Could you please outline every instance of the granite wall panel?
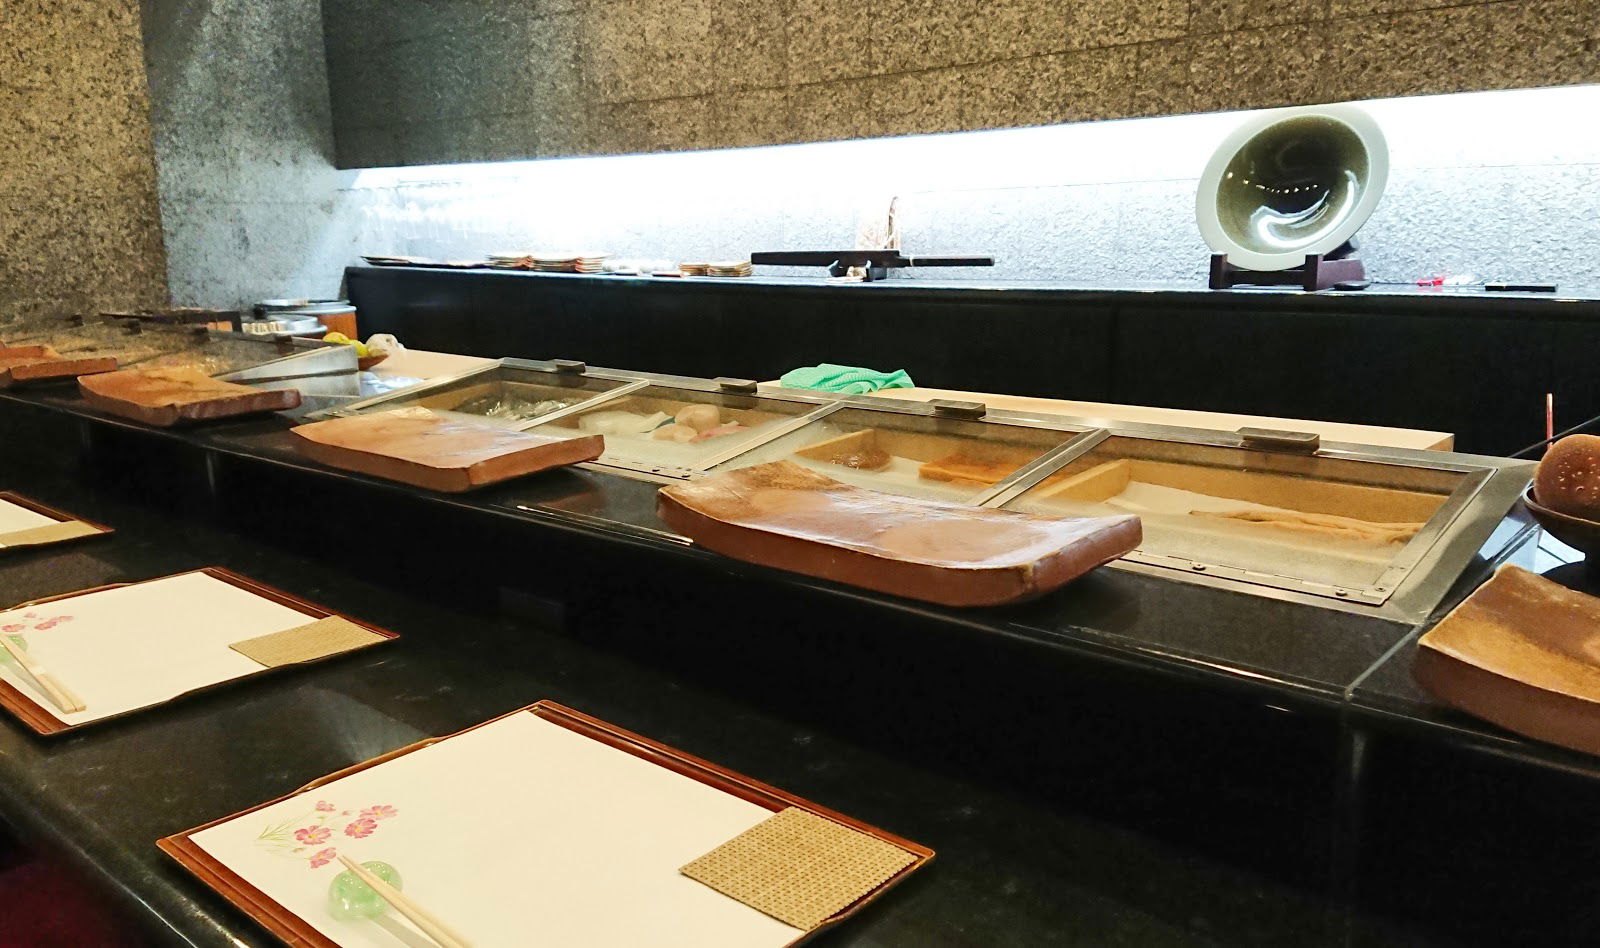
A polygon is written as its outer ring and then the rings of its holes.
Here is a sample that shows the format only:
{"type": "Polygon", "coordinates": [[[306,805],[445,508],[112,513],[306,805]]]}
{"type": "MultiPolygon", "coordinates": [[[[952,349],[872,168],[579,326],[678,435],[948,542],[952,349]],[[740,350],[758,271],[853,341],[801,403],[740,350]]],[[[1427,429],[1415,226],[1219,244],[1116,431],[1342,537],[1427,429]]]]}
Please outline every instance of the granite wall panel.
{"type": "MultiPolygon", "coordinates": [[[[333,162],[332,117],[326,82],[330,67],[351,82],[368,81],[366,99],[348,102],[340,119],[351,123],[408,103],[406,128],[376,123],[346,140],[353,156],[387,157],[424,140],[436,154],[460,135],[411,136],[425,83],[398,84],[415,72],[363,58],[349,49],[325,51],[319,0],[143,0],[143,50],[149,85],[162,221],[166,228],[167,278],[175,304],[235,307],[271,297],[324,297],[337,293],[343,261],[353,256],[355,237],[333,162]]],[[[376,8],[368,24],[373,35],[395,43],[414,41],[376,8]]],[[[435,114],[454,114],[435,104],[435,114]]]]}
{"type": "Polygon", "coordinates": [[[132,0],[8,0],[0,5],[0,324],[16,316],[162,305],[166,298],[146,83],[140,58],[138,5],[132,0]]]}
{"type": "Polygon", "coordinates": [[[868,5],[827,0],[749,0],[741,5],[701,0],[390,0],[322,0],[340,167],[448,162],[468,154],[503,158],[689,150],[1250,108],[1388,96],[1600,82],[1600,0],[888,0],[868,5]],[[418,121],[453,119],[448,136],[415,129],[418,121]],[[405,142],[417,130],[428,140],[405,142]]]}

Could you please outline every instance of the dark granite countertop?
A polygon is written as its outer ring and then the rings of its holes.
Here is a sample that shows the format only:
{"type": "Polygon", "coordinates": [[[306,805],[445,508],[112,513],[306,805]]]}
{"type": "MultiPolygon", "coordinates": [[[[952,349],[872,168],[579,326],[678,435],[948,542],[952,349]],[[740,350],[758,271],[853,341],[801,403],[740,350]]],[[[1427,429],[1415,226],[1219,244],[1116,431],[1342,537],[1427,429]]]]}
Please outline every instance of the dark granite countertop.
{"type": "Polygon", "coordinates": [[[750,575],[754,581],[809,589],[875,608],[1110,662],[1270,696],[1274,701],[1306,704],[1332,711],[1342,705],[1346,690],[1412,630],[1400,622],[1118,570],[1101,570],[1059,593],[1031,603],[997,609],[958,610],[884,596],[730,560],[699,550],[665,527],[655,513],[656,485],[604,473],[576,469],[508,483],[465,495],[442,495],[327,468],[310,461],[294,449],[289,421],[277,417],[189,429],[154,430],[91,410],[68,389],[39,389],[0,397],[42,406],[124,430],[139,437],[169,441],[415,499],[433,505],[500,516],[530,528],[549,528],[601,536],[696,561],[701,567],[750,575]]]}
{"type": "MultiPolygon", "coordinates": [[[[165,943],[226,946],[270,944],[271,938],[157,852],[154,840],[290,791],[318,776],[430,735],[449,733],[542,698],[554,699],[906,835],[939,850],[935,864],[868,912],[817,942],[836,945],[1164,945],[1334,943],[1341,928],[1333,906],[1279,875],[1245,867],[1148,827],[1137,818],[1108,821],[1090,791],[1108,778],[1089,774],[1076,796],[1040,792],[1039,785],[946,765],[943,757],[962,756],[958,739],[935,736],[920,753],[915,731],[945,718],[948,709],[898,710],[900,695],[876,705],[873,688],[825,690],[793,704],[731,693],[638,660],[619,639],[574,618],[509,618],[489,594],[441,566],[405,572],[408,552],[373,536],[374,569],[358,570],[335,544],[294,543],[215,525],[198,499],[150,496],[119,472],[81,480],[10,461],[4,486],[116,528],[116,535],[53,552],[38,551],[0,558],[0,592],[13,602],[109,582],[143,579],[207,565],[221,565],[401,633],[401,641],[367,653],[223,689],[54,740],[37,739],[11,720],[0,721],[0,816],[37,843],[63,852],[165,943]],[[831,699],[848,704],[855,734],[807,707],[831,699]]],[[[1026,750],[1047,731],[1006,745],[1027,770],[1051,769],[1026,750]]],[[[761,693],[801,687],[768,666],[761,693]]],[[[642,626],[632,631],[642,641],[682,630],[642,626]]],[[[347,518],[349,509],[328,498],[331,519],[347,518]]]]}

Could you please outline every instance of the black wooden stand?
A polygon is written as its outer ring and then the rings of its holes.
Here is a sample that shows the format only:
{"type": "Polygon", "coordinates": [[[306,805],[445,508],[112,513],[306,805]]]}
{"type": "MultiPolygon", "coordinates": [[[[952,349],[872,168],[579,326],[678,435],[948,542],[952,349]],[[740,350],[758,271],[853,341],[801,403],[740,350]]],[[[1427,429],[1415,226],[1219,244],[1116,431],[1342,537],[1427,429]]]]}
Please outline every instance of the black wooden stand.
{"type": "Polygon", "coordinates": [[[1226,254],[1216,253],[1211,256],[1209,285],[1211,289],[1228,289],[1238,286],[1298,286],[1307,291],[1325,290],[1344,282],[1366,280],[1364,266],[1359,258],[1354,256],[1334,257],[1330,255],[1307,254],[1303,266],[1276,271],[1254,271],[1229,264],[1226,254]]]}

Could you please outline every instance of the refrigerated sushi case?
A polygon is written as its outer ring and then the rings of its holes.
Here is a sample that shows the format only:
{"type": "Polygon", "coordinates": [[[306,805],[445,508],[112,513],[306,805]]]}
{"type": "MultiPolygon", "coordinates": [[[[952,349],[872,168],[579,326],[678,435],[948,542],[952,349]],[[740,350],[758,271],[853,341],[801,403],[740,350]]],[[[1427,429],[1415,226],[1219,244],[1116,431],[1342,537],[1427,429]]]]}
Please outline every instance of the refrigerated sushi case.
{"type": "Polygon", "coordinates": [[[1048,470],[1092,430],[1055,416],[1041,417],[1005,412],[988,412],[980,403],[919,403],[867,398],[844,398],[830,403],[801,424],[711,467],[716,472],[783,460],[791,461],[855,486],[926,499],[982,506],[1033,472],[1048,470]]]}
{"type": "Polygon", "coordinates": [[[837,396],[796,394],[774,398],[755,394],[756,383],[730,379],[712,380],[594,368],[579,362],[505,359],[471,371],[347,406],[336,414],[359,414],[416,406],[553,437],[606,436],[606,454],[588,466],[635,478],[663,482],[685,479],[756,443],[778,434],[837,400],[837,396]]]}
{"type": "Polygon", "coordinates": [[[974,409],[966,420],[942,415],[937,404],[914,416],[897,409],[905,402],[850,398],[805,425],[729,459],[718,470],[787,459],[859,486],[911,496],[1060,516],[1141,515],[1145,535],[1139,549],[1114,565],[1165,577],[1410,621],[1428,617],[1469,567],[1483,567],[1532,533],[1528,526],[1505,518],[1532,475],[1533,464],[1499,458],[1332,443],[1292,432],[1226,432],[1158,426],[1096,427],[1091,420],[974,409]]]}
{"type": "Polygon", "coordinates": [[[1144,542],[1115,566],[1169,578],[1407,621],[1428,617],[1470,567],[1484,568],[1532,532],[1505,517],[1532,476],[1533,464],[1499,458],[1321,442],[1312,434],[1213,431],[1150,425],[1105,426],[1104,421],[990,409],[979,403],[923,403],[782,389],[760,389],[748,382],[686,378],[507,358],[484,368],[352,405],[347,412],[381,411],[412,404],[470,415],[553,437],[604,434],[607,452],[587,467],[637,479],[668,482],[779,460],[792,461],[856,486],[919,498],[1045,514],[1080,516],[1138,513],[1144,522],[1144,542]]]}
{"type": "Polygon", "coordinates": [[[224,330],[148,324],[138,320],[97,317],[52,317],[0,326],[0,339],[10,344],[45,344],[64,355],[104,354],[117,358],[119,368],[193,368],[223,380],[265,387],[282,387],[302,379],[341,376],[354,377],[359,365],[353,348],[309,340],[278,340],[224,330]]]}
{"type": "Polygon", "coordinates": [[[1034,472],[989,501],[993,505],[1025,512],[1071,516],[1137,513],[1144,523],[1144,541],[1120,565],[1171,576],[1416,621],[1431,615],[1465,571],[1489,565],[1532,532],[1525,522],[1506,521],[1533,472],[1533,464],[1501,458],[1318,442],[1314,435],[1198,431],[1149,426],[1101,430],[1051,470],[1034,472]]]}
{"type": "Polygon", "coordinates": [[[331,414],[346,415],[385,411],[405,407],[421,407],[446,415],[467,416],[473,420],[518,429],[536,425],[540,420],[624,387],[640,388],[638,379],[593,369],[579,363],[505,358],[458,374],[437,378],[425,383],[347,404],[331,414]]]}

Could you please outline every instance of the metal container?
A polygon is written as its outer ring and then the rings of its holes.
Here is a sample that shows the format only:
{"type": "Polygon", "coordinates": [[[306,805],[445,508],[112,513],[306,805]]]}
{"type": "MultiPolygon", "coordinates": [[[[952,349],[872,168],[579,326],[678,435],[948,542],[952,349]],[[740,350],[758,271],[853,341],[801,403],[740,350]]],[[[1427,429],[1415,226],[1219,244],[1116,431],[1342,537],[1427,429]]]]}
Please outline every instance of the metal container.
{"type": "Polygon", "coordinates": [[[279,336],[285,335],[289,336],[324,335],[328,331],[318,317],[287,312],[280,312],[264,318],[260,317],[241,320],[240,327],[242,332],[252,335],[279,336]]]}

